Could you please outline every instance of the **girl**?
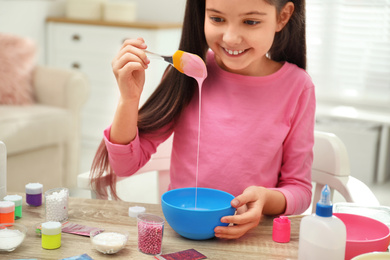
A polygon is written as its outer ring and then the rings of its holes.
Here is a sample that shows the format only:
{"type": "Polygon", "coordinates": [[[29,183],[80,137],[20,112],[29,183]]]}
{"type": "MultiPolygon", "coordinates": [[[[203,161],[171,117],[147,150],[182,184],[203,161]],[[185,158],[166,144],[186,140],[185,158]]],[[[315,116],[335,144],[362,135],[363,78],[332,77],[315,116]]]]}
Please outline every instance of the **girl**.
{"type": "MultiPolygon", "coordinates": [[[[206,61],[208,74],[202,88],[201,125],[198,186],[224,190],[237,197],[230,203],[238,210],[236,216],[224,216],[220,221],[235,224],[225,227],[215,227],[215,236],[222,238],[238,238],[257,225],[262,215],[299,214],[309,207],[311,196],[311,173],[315,104],[314,87],[310,78],[304,70],[306,65],[304,0],[187,0],[181,40],[179,49],[199,55],[206,61]]],[[[171,161],[170,180],[170,189],[195,186],[198,121],[198,87],[195,80],[169,67],[157,89],[138,112],[138,106],[149,61],[144,51],[148,47],[142,38],[126,41],[112,63],[113,70],[117,80],[121,95],[112,125],[104,131],[104,138],[97,152],[91,171],[92,183],[97,191],[104,195],[104,187],[109,185],[115,198],[115,176],[128,176],[134,173],[148,161],[158,145],[174,133],[171,161]],[[105,170],[109,175],[103,178],[105,170]]]]}

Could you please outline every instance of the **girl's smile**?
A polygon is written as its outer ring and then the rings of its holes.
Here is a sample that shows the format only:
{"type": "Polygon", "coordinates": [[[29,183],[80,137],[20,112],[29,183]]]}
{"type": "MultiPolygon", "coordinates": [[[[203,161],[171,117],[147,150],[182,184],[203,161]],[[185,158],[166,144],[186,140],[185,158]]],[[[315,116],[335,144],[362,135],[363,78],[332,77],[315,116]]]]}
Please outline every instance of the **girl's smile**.
{"type": "Polygon", "coordinates": [[[226,52],[230,55],[235,56],[237,56],[243,53],[244,52],[246,51],[244,50],[237,50],[239,51],[235,50],[231,50],[224,48],[225,52],[226,52]]]}

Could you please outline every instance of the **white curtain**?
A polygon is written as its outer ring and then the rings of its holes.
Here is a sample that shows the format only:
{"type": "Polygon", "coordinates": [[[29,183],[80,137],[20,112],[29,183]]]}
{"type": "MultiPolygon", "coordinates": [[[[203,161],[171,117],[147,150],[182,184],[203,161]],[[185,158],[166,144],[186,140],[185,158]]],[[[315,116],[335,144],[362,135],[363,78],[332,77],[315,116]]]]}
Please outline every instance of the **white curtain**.
{"type": "Polygon", "coordinates": [[[306,0],[307,25],[308,71],[316,85],[317,99],[327,101],[331,100],[340,103],[376,105],[382,107],[390,108],[390,0],[306,0]]]}

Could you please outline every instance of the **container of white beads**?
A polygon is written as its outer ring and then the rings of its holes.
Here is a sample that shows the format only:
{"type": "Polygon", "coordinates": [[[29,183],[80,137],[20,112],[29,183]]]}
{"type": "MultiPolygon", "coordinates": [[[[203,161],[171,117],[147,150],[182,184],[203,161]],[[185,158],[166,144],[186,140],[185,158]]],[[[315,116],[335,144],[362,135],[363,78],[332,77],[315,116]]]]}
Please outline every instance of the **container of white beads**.
{"type": "Polygon", "coordinates": [[[68,218],[68,206],[69,190],[66,188],[60,187],[62,188],[57,188],[49,190],[45,192],[45,203],[46,217],[46,221],[50,221],[63,222],[67,220],[68,218]]]}

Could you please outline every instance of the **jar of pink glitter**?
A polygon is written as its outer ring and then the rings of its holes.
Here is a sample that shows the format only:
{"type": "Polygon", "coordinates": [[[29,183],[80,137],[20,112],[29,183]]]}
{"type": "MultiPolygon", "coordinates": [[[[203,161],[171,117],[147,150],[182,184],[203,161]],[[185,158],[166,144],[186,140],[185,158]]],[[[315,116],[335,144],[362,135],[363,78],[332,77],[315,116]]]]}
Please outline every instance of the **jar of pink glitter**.
{"type": "Polygon", "coordinates": [[[138,250],[143,253],[151,255],[160,255],[162,252],[162,242],[164,226],[164,219],[158,216],[152,214],[148,214],[144,213],[137,216],[138,230],[138,250]]]}

